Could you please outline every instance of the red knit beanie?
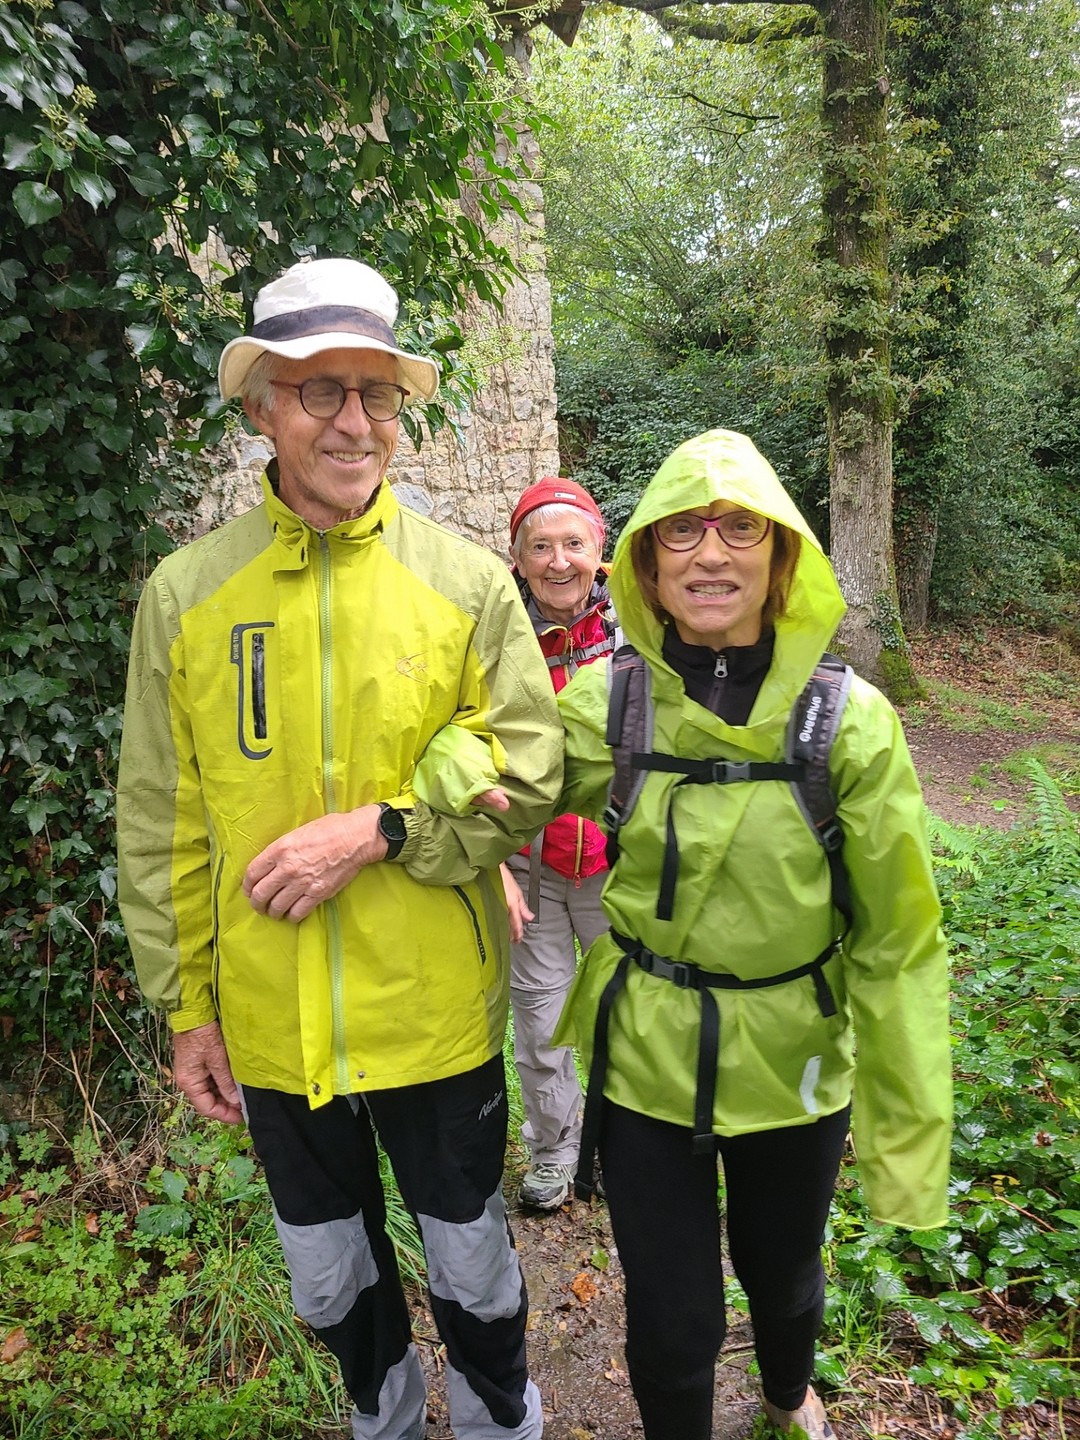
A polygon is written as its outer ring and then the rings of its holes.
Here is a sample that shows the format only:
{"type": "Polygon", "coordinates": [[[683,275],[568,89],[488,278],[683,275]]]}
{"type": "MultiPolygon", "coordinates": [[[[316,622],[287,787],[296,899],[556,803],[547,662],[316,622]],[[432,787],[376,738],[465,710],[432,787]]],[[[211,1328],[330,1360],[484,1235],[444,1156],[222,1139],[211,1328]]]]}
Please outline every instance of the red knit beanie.
{"type": "Polygon", "coordinates": [[[596,503],[586,490],[574,481],[558,477],[548,476],[542,478],[523,493],[512,514],[510,522],[510,545],[514,544],[522,522],[530,513],[548,504],[565,504],[575,507],[592,517],[599,526],[602,537],[605,530],[603,517],[596,503]]]}

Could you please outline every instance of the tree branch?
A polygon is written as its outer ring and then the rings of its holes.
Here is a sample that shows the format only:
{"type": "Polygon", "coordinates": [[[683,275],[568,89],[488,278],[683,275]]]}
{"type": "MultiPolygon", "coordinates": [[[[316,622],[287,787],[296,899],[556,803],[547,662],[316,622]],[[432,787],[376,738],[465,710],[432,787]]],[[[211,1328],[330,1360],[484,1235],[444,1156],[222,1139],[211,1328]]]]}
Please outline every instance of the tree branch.
{"type": "MultiPolygon", "coordinates": [[[[779,5],[788,7],[790,14],[778,13],[762,21],[737,16],[695,21],[680,16],[657,12],[656,20],[665,32],[674,36],[687,36],[713,42],[743,45],[780,43],[796,39],[812,38],[821,34],[821,21],[818,11],[797,0],[778,0],[779,5]]],[[[722,0],[722,3],[736,5],[754,3],[754,0],[722,0]]],[[[614,0],[618,4],[623,5],[624,0],[614,0]]],[[[704,0],[705,4],[715,0],[704,0]]]]}
{"type": "Polygon", "coordinates": [[[770,113],[758,115],[731,109],[708,100],[690,91],[681,91],[658,95],[658,99],[669,99],[685,101],[692,101],[704,108],[731,118],[748,120],[754,123],[779,120],[783,117],[778,113],[770,113]]]}

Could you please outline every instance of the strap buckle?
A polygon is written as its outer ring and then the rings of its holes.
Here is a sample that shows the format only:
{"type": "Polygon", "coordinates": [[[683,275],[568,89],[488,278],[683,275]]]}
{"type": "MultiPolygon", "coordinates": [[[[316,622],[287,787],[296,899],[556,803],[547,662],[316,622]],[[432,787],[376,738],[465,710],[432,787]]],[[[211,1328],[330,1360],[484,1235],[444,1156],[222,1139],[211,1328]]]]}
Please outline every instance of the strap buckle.
{"type": "Polygon", "coordinates": [[[721,760],[711,762],[711,778],[713,783],[723,784],[747,781],[751,779],[749,762],[734,762],[721,760]]]}
{"type": "Polygon", "coordinates": [[[820,843],[827,854],[835,853],[842,848],[844,838],[842,828],[834,816],[819,830],[819,837],[820,843]]]}
{"type": "Polygon", "coordinates": [[[651,975],[668,980],[680,989],[695,989],[699,988],[696,982],[697,967],[687,962],[675,961],[659,955],[643,946],[634,957],[636,963],[642,970],[651,975]]]}

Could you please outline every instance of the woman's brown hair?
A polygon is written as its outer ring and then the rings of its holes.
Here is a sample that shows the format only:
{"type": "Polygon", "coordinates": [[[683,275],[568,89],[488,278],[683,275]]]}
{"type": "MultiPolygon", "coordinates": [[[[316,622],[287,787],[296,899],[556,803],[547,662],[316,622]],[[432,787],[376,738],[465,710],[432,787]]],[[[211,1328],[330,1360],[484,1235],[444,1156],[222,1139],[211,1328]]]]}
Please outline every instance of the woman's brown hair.
{"type": "MultiPolygon", "coordinates": [[[[767,629],[785,612],[791,583],[800,553],[801,539],[798,533],[773,521],[773,548],[770,565],[770,583],[762,614],[762,628],[767,629]]],[[[657,583],[656,543],[651,525],[635,532],[631,542],[631,561],[638,587],[651,611],[662,625],[671,619],[659,601],[657,583]]]]}

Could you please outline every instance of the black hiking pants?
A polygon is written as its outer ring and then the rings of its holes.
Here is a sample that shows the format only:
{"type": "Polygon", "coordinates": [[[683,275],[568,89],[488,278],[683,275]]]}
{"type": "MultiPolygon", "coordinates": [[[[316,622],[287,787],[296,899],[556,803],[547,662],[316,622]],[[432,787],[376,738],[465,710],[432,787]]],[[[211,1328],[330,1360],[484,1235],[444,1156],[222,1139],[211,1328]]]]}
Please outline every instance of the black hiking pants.
{"type": "Polygon", "coordinates": [[[389,1158],[403,1199],[417,1224],[425,1248],[432,1311],[446,1350],[446,1381],[453,1432],[463,1440],[538,1440],[542,1427],[539,1393],[526,1374],[526,1293],[500,1190],[508,1115],[502,1053],[474,1070],[438,1081],[342,1097],[311,1111],[306,1097],[243,1086],[243,1096],[254,1147],[265,1168],[278,1232],[291,1274],[294,1307],[340,1361],[343,1380],[356,1406],[352,1416],[353,1440],[420,1440],[425,1432],[425,1387],[386,1217],[375,1133],[389,1158]]]}
{"type": "MultiPolygon", "coordinates": [[[[691,1130],[639,1114],[605,1100],[599,1151],[614,1237],[625,1274],[628,1370],[647,1440],[707,1440],[711,1437],[715,1362],[726,1334],[716,1156],[692,1153],[691,1130]]],[[[724,1169],[727,1233],[732,1266],[748,1297],[765,1398],[781,1409],[797,1409],[812,1377],[815,1344],[823,1314],[824,1272],[821,1256],[824,1229],[848,1129],[848,1108],[810,1124],[716,1140],[724,1169]]]]}

